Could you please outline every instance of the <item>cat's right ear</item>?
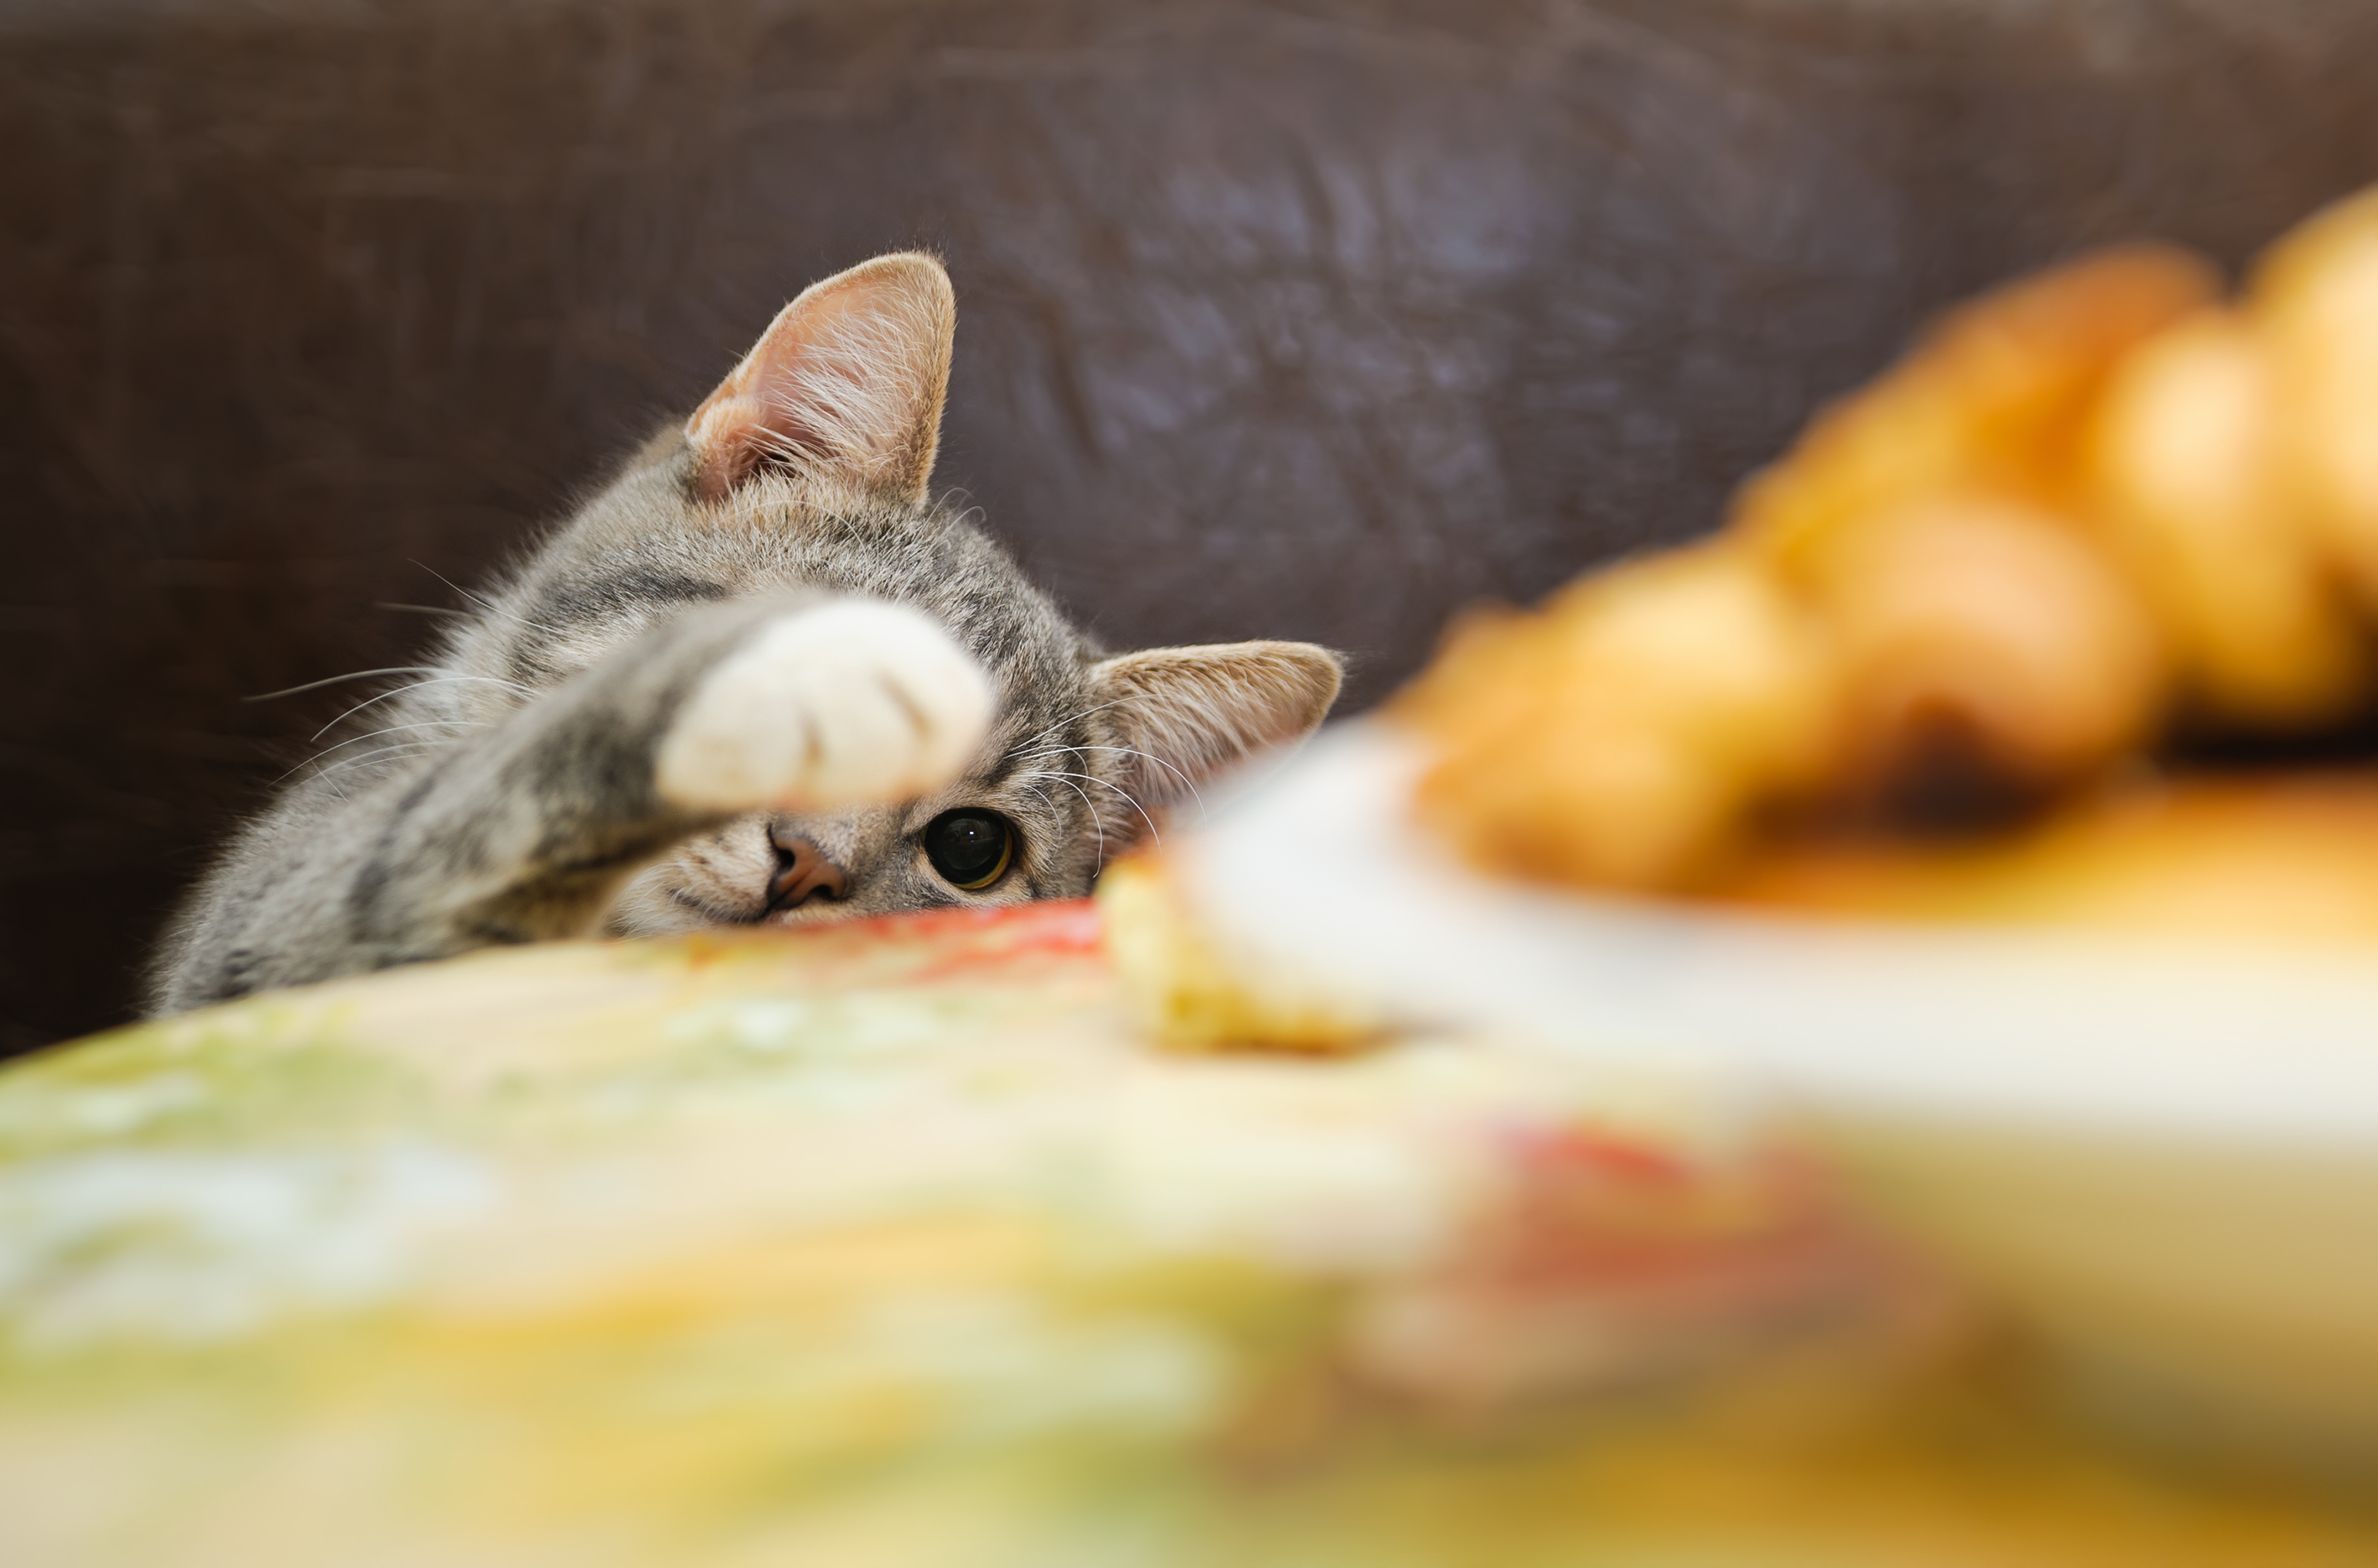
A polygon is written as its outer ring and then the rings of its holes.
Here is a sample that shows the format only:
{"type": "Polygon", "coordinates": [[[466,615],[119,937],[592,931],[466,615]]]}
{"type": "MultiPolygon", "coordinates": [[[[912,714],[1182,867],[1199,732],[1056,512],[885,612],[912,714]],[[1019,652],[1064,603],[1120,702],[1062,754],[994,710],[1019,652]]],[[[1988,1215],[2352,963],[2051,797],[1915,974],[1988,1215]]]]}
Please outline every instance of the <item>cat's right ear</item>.
{"type": "Polygon", "coordinates": [[[903,501],[921,500],[927,493],[946,390],[955,327],[955,298],[945,269],[930,255],[901,253],[879,257],[812,285],[784,309],[745,358],[692,415],[686,431],[695,456],[694,487],[704,499],[719,499],[755,473],[773,468],[810,483],[903,501]]]}

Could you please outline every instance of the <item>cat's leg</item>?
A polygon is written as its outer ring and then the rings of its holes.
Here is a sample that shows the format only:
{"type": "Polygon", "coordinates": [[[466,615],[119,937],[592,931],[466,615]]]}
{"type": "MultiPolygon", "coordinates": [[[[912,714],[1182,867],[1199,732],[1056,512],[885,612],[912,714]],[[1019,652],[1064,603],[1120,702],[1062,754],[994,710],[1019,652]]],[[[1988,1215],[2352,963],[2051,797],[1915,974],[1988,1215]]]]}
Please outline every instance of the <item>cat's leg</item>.
{"type": "Polygon", "coordinates": [[[820,809],[920,794],[956,775],[982,743],[993,698],[982,670],[931,618],[906,606],[853,598],[709,606],[676,618],[426,765],[333,809],[301,808],[267,817],[202,893],[159,978],[160,1008],[168,1011],[269,987],[593,929],[624,880],[680,839],[751,809],[820,809]]]}

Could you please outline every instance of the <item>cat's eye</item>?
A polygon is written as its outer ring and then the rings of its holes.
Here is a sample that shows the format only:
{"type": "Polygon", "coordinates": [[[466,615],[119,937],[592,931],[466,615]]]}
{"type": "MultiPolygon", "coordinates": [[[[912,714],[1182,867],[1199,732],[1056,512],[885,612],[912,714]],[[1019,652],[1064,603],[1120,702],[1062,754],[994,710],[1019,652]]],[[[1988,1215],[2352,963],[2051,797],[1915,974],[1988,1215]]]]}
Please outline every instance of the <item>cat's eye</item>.
{"type": "Polygon", "coordinates": [[[939,875],[963,891],[979,891],[989,887],[1005,873],[1013,858],[1015,832],[1004,818],[984,809],[960,808],[943,813],[927,825],[920,839],[928,860],[939,875]]]}

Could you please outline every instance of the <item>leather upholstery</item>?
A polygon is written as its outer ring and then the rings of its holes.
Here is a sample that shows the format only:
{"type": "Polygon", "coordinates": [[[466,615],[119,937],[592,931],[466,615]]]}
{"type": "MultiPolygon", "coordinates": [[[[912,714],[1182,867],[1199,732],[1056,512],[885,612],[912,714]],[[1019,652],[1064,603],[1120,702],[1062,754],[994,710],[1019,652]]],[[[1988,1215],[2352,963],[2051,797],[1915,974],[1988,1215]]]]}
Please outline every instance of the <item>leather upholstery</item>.
{"type": "Polygon", "coordinates": [[[244,698],[346,671],[407,663],[436,620],[390,604],[446,606],[657,417],[690,407],[802,283],[887,247],[924,243],[946,254],[961,296],[958,356],[940,478],[970,493],[1039,577],[1116,644],[1278,634],[1351,649],[1360,705],[1423,659],[1445,615],[1479,597],[1530,597],[1597,558],[1710,527],[1739,475],[1773,453],[1817,401],[1870,374],[1926,312],[1993,279],[2104,238],[2155,232],[2236,258],[2324,199],[2378,175],[2378,11],[2353,0],[426,0],[420,4],[0,0],[0,645],[2,1047],[59,1037],[118,1015],[140,949],[206,848],[364,686],[259,703],[244,698]]]}

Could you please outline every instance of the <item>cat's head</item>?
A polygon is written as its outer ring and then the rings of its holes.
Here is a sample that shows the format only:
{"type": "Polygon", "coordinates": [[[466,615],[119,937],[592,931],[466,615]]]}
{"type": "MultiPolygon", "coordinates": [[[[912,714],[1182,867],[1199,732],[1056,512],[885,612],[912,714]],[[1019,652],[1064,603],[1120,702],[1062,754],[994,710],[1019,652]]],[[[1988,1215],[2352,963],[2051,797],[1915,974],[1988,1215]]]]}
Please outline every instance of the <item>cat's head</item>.
{"type": "Polygon", "coordinates": [[[1107,652],[1076,629],[1002,549],[930,493],[955,326],[952,286],[935,259],[907,253],[882,257],[811,287],[788,306],[688,422],[661,434],[525,568],[456,648],[490,703],[567,678],[666,616],[693,603],[812,588],[907,604],[935,617],[985,668],[998,695],[988,739],[956,782],[923,799],[846,811],[752,815],[691,839],[636,878],[613,906],[613,928],[647,933],[727,922],[807,923],[862,914],[1084,894],[1103,862],[1159,830],[1169,813],[1249,755],[1297,740],[1320,723],[1339,689],[1339,657],[1312,644],[1266,641],[1107,652]]]}

